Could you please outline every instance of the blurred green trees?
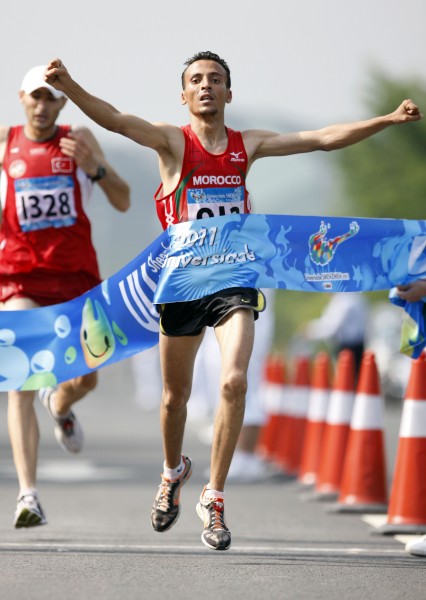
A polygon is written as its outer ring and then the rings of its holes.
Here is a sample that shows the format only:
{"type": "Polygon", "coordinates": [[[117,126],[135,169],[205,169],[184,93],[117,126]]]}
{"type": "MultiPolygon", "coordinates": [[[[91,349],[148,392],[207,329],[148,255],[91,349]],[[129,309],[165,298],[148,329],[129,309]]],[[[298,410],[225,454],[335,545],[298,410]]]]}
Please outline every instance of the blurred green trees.
{"type": "MultiPolygon", "coordinates": [[[[388,218],[426,219],[426,84],[417,79],[404,81],[391,79],[382,72],[376,70],[371,72],[370,83],[367,87],[364,101],[367,117],[392,113],[405,98],[411,98],[425,115],[423,120],[389,128],[360,143],[334,153],[330,156],[336,163],[337,175],[341,181],[342,191],[335,214],[363,217],[388,218]]],[[[289,342],[307,320],[318,317],[328,300],[327,294],[278,291],[275,304],[276,322],[275,347],[281,351],[287,351],[289,342]]],[[[368,293],[369,301],[387,301],[387,291],[368,293]]]]}
{"type": "MultiPolygon", "coordinates": [[[[342,173],[346,214],[364,217],[420,219],[426,219],[425,199],[426,193],[426,117],[422,121],[391,127],[364,141],[336,153],[336,162],[342,173]]],[[[426,86],[419,81],[396,81],[377,71],[372,73],[371,82],[366,93],[365,103],[368,115],[383,115],[393,112],[405,98],[411,98],[426,114],[426,86]]]]}

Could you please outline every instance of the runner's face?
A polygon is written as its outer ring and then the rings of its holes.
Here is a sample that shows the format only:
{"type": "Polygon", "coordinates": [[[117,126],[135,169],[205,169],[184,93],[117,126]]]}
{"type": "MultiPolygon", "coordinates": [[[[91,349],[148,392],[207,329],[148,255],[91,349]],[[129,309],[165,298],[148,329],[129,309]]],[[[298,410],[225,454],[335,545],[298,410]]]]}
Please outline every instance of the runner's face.
{"type": "Polygon", "coordinates": [[[66,98],[55,98],[51,92],[45,88],[39,88],[30,94],[20,93],[21,102],[24,108],[29,126],[35,131],[45,132],[53,127],[58,116],[66,101],[66,98]]]}
{"type": "Polygon", "coordinates": [[[225,104],[231,102],[232,96],[232,92],[226,86],[226,81],[227,77],[226,72],[220,64],[209,60],[201,60],[191,64],[187,69],[184,78],[185,86],[181,98],[182,104],[187,104],[190,112],[193,114],[208,115],[213,115],[224,110],[225,104]]]}

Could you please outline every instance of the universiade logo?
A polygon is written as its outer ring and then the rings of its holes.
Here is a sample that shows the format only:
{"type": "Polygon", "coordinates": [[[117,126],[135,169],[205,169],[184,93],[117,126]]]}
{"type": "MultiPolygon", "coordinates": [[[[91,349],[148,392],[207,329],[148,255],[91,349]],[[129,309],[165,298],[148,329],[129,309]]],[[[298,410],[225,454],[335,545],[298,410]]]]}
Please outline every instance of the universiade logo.
{"type": "Polygon", "coordinates": [[[334,257],[338,246],[345,241],[356,235],[359,232],[360,228],[357,222],[353,221],[349,227],[349,231],[341,235],[331,239],[327,239],[326,235],[330,227],[330,224],[326,224],[322,220],[318,231],[309,237],[309,252],[311,260],[317,265],[324,266],[330,263],[334,257]]]}

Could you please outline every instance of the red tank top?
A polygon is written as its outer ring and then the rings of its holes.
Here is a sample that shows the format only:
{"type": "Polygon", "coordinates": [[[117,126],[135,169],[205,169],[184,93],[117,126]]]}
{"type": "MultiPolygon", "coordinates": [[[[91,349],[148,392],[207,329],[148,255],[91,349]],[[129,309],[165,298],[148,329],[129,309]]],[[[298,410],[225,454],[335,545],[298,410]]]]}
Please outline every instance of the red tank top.
{"type": "Polygon", "coordinates": [[[1,184],[2,218],[0,230],[0,274],[6,275],[30,272],[35,269],[46,269],[50,271],[71,272],[83,271],[99,278],[99,273],[96,254],[91,239],[91,225],[82,205],[88,200],[92,186],[86,175],[76,165],[72,159],[63,155],[58,141],[70,131],[71,126],[59,126],[56,133],[49,141],[37,142],[27,139],[22,126],[10,128],[1,174],[1,184]]]}
{"type": "Polygon", "coordinates": [[[189,125],[182,127],[185,140],[184,156],[179,183],[174,191],[167,196],[161,197],[164,185],[160,185],[154,197],[156,204],[158,216],[164,229],[173,224],[185,221],[236,213],[247,213],[251,212],[248,192],[245,186],[248,160],[241,133],[227,128],[228,144],[226,151],[218,156],[206,151],[189,125]]]}

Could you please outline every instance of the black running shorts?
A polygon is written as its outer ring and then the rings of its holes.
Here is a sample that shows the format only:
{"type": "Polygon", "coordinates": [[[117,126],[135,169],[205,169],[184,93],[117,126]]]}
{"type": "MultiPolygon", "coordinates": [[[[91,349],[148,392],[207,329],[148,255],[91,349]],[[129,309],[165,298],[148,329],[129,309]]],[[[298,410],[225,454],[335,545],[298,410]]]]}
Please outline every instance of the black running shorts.
{"type": "Polygon", "coordinates": [[[160,332],[169,336],[198,336],[206,326],[214,327],[219,324],[221,320],[233,310],[244,308],[253,310],[254,319],[258,319],[258,313],[264,310],[266,303],[263,293],[259,290],[251,288],[234,287],[225,289],[197,300],[185,302],[179,302],[156,305],[160,315],[160,332]]]}

